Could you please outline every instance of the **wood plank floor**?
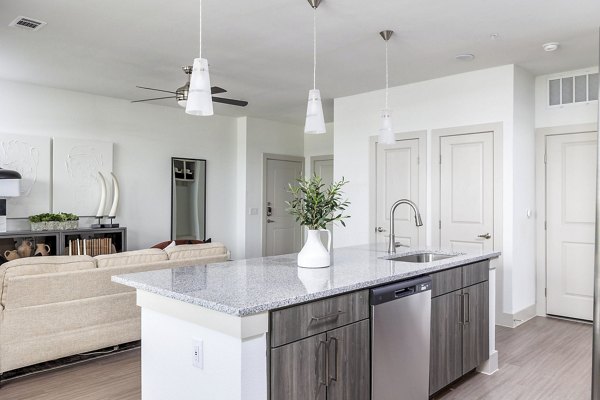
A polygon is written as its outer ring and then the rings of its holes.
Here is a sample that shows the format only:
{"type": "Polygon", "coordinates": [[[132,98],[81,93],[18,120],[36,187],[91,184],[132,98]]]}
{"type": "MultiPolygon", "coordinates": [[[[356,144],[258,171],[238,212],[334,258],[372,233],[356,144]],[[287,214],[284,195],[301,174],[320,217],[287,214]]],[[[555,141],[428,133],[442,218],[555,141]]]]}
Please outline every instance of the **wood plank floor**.
{"type": "MultiPolygon", "coordinates": [[[[458,383],[436,398],[442,400],[473,400],[477,399],[528,400],[542,399],[547,400],[586,400],[590,399],[592,325],[538,317],[514,329],[497,327],[497,347],[500,353],[500,370],[491,376],[476,374],[458,383]]],[[[107,357],[39,374],[7,381],[0,389],[0,400],[140,400],[140,350],[132,350],[107,357]]]]}

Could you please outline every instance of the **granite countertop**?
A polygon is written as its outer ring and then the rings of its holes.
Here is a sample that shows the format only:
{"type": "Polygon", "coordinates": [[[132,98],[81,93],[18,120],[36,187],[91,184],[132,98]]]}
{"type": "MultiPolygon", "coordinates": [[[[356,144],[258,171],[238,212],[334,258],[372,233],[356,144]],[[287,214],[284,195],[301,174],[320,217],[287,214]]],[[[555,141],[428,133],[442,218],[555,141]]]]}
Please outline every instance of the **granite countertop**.
{"type": "MultiPolygon", "coordinates": [[[[501,253],[488,253],[481,255],[461,254],[438,250],[434,252],[456,256],[447,259],[426,263],[397,262],[383,259],[388,256],[385,244],[375,244],[334,249],[332,266],[324,269],[305,269],[297,267],[297,254],[234,261],[194,267],[187,267],[113,276],[112,281],[134,288],[232,315],[242,317],[261,313],[275,309],[418,276],[466,264],[499,257],[501,253]]],[[[433,249],[398,248],[396,256],[408,255],[433,249]]]]}

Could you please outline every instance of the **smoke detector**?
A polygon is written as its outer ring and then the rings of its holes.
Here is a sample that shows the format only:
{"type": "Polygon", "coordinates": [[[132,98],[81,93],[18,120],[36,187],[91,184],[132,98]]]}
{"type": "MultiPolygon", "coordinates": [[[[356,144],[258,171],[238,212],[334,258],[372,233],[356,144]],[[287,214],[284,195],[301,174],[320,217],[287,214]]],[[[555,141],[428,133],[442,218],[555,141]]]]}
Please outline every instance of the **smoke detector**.
{"type": "Polygon", "coordinates": [[[552,52],[557,51],[560,45],[558,42],[551,42],[549,43],[543,44],[542,46],[545,52],[552,52]]]}
{"type": "Polygon", "coordinates": [[[31,31],[35,31],[39,30],[44,27],[47,23],[46,22],[23,16],[19,16],[9,24],[10,27],[14,27],[23,29],[31,31]]]}
{"type": "Polygon", "coordinates": [[[466,54],[460,54],[455,56],[456,60],[463,61],[471,61],[475,59],[475,57],[474,55],[469,53],[464,53],[466,54]]]}

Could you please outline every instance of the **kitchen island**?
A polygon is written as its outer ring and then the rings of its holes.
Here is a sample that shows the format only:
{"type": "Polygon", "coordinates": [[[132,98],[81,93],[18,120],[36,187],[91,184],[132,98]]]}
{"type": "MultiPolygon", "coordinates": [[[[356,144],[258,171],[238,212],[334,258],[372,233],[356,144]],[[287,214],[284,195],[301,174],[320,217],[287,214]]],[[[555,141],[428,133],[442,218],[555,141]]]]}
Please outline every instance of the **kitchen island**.
{"type": "MultiPolygon", "coordinates": [[[[332,306],[339,315],[324,323],[340,327],[346,318],[348,323],[360,321],[368,326],[368,310],[364,311],[360,302],[368,301],[367,289],[416,277],[492,260],[491,264],[485,263],[487,288],[487,269],[489,265],[489,311],[489,343],[489,360],[477,367],[485,372],[492,373],[497,367],[494,332],[494,261],[500,254],[467,255],[437,251],[452,256],[436,261],[419,263],[391,261],[383,244],[341,248],[333,251],[331,268],[312,270],[297,268],[296,254],[235,261],[205,266],[162,270],[112,277],[114,281],[137,289],[137,301],[142,310],[142,400],[178,398],[183,399],[267,400],[274,387],[271,381],[271,353],[273,348],[285,348],[284,344],[301,343],[303,337],[324,332],[310,323],[324,316],[310,316],[316,309],[327,314],[332,306]],[[309,322],[303,326],[302,318],[308,316],[309,322]]],[[[420,253],[424,250],[408,249],[398,251],[398,256],[420,253]]],[[[363,343],[369,343],[367,331],[363,343]]]]}

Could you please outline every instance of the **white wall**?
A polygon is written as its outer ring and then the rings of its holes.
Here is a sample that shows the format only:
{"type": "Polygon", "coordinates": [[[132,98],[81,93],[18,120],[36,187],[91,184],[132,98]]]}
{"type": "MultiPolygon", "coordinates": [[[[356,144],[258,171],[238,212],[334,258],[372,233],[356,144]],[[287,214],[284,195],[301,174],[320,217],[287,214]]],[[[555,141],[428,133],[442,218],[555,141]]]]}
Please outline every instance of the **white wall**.
{"type": "Polygon", "coordinates": [[[596,102],[586,103],[579,103],[557,107],[548,107],[548,91],[547,87],[549,79],[553,79],[558,77],[573,76],[598,72],[598,67],[590,67],[585,69],[560,73],[556,74],[539,76],[535,79],[535,127],[537,128],[584,124],[589,123],[597,123],[598,111],[596,102]]]}
{"type": "Polygon", "coordinates": [[[534,305],[536,301],[536,273],[535,266],[536,260],[535,245],[536,241],[535,208],[536,204],[535,157],[535,79],[530,73],[519,67],[515,67],[514,96],[514,125],[513,162],[514,166],[513,193],[513,231],[512,235],[513,259],[509,277],[504,277],[505,282],[510,279],[513,292],[508,305],[505,297],[505,308],[507,313],[514,314],[534,305]]]}
{"type": "Polygon", "coordinates": [[[326,123],[326,133],[318,135],[304,135],[304,156],[306,160],[305,169],[305,176],[311,176],[311,157],[329,155],[333,155],[334,151],[333,140],[334,142],[334,123],[326,123]]]}
{"type": "MultiPolygon", "coordinates": [[[[431,130],[436,129],[501,122],[503,126],[503,226],[504,232],[502,270],[498,282],[498,311],[513,314],[521,310],[514,307],[526,307],[534,304],[535,282],[531,282],[531,273],[535,274],[535,265],[530,258],[518,263],[518,272],[513,275],[514,256],[524,253],[529,256],[522,248],[529,245],[534,252],[535,242],[530,236],[514,238],[515,232],[519,231],[517,224],[522,222],[522,216],[514,213],[515,208],[521,213],[524,207],[534,207],[531,192],[515,195],[516,187],[520,190],[530,183],[534,168],[534,154],[530,143],[533,132],[533,78],[526,76],[525,72],[511,64],[397,87],[390,89],[390,106],[392,110],[395,130],[401,132],[428,130],[428,158],[431,158],[431,130]],[[530,164],[514,163],[515,148],[524,144],[529,155],[519,153],[519,157],[528,157],[530,164]],[[523,276],[527,279],[519,285],[519,290],[528,293],[523,296],[515,292],[514,282],[523,276]],[[526,137],[514,140],[515,129],[526,137]],[[516,249],[513,244],[516,239],[522,240],[516,249]],[[516,106],[520,108],[515,122],[516,106]],[[527,89],[532,94],[526,95],[527,89]]],[[[344,190],[352,203],[348,211],[351,217],[347,222],[347,228],[335,227],[336,246],[347,246],[369,242],[369,209],[373,206],[369,202],[369,137],[376,134],[384,96],[383,90],[335,99],[334,138],[335,179],[345,176],[350,182],[344,190]]],[[[427,204],[420,205],[426,216],[431,215],[431,172],[429,166],[427,204]]],[[[426,217],[427,243],[432,244],[433,221],[426,217]]]]}
{"type": "Polygon", "coordinates": [[[263,224],[265,209],[263,198],[263,157],[264,153],[298,156],[302,157],[304,153],[304,133],[303,126],[295,125],[248,117],[244,117],[246,126],[246,134],[243,138],[238,137],[238,146],[246,147],[245,158],[245,213],[245,258],[262,257],[263,241],[263,224]],[[259,211],[255,216],[249,212],[254,208],[259,211]]]}
{"type": "Polygon", "coordinates": [[[0,80],[0,133],[24,134],[51,137],[65,137],[98,139],[114,142],[114,170],[121,182],[122,196],[117,221],[128,228],[129,249],[145,248],[170,237],[170,193],[171,189],[170,160],[172,156],[207,159],[207,235],[217,241],[222,241],[230,247],[234,255],[241,252],[237,245],[235,231],[236,221],[235,214],[230,211],[235,208],[236,158],[236,119],[216,116],[208,118],[199,118],[186,115],[182,109],[145,104],[133,104],[123,100],[0,80]]]}

